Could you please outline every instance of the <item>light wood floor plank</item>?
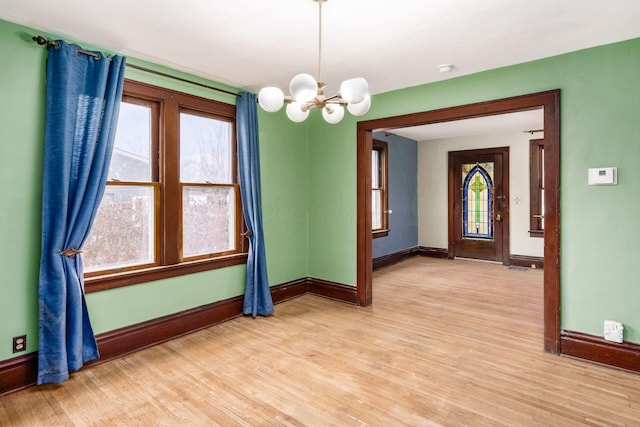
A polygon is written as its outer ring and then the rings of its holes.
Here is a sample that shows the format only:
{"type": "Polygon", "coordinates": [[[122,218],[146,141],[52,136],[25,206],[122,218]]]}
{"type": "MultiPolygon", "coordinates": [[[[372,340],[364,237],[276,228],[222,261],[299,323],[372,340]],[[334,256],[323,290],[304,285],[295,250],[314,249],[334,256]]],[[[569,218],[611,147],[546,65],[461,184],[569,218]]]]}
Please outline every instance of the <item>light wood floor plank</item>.
{"type": "Polygon", "coordinates": [[[458,260],[454,261],[416,257],[374,273],[374,305],[364,309],[309,295],[277,305],[275,316],[268,318],[239,318],[73,375],[64,385],[33,388],[0,398],[0,426],[174,426],[640,426],[640,379],[638,375],[543,353],[542,270],[512,270],[500,265],[458,260]]]}

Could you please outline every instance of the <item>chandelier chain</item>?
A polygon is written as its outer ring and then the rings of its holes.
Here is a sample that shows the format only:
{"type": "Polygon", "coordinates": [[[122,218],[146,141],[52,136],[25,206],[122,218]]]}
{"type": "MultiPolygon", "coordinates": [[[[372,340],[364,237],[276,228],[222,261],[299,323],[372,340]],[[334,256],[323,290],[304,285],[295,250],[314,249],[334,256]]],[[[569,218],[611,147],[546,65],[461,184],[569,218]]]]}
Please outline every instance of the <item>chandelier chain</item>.
{"type": "Polygon", "coordinates": [[[319,10],[319,15],[318,44],[319,48],[318,49],[318,81],[322,82],[322,77],[321,73],[322,67],[322,3],[326,0],[318,0],[319,10]]]}

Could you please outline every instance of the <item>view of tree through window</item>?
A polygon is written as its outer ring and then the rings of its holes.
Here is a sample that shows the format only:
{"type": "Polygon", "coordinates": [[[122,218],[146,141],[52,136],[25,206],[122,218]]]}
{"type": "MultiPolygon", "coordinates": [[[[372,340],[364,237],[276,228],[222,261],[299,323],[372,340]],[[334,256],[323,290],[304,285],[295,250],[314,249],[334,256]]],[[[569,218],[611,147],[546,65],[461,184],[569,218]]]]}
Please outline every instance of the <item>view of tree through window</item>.
{"type": "Polygon", "coordinates": [[[88,239],[84,246],[83,263],[86,272],[110,269],[118,270],[130,266],[154,263],[155,213],[154,209],[155,191],[152,181],[151,164],[151,119],[152,109],[148,106],[122,102],[121,105],[113,152],[108,177],[108,184],[88,239]]]}
{"type": "Polygon", "coordinates": [[[182,253],[184,258],[206,254],[235,250],[234,230],[236,226],[234,222],[235,200],[231,163],[231,123],[184,112],[180,116],[180,180],[182,184],[182,239],[183,244],[182,253]]]}
{"type": "Polygon", "coordinates": [[[113,152],[105,192],[90,234],[83,248],[83,262],[88,279],[111,280],[109,275],[116,273],[132,276],[121,283],[128,284],[246,262],[245,243],[240,234],[243,227],[239,186],[237,182],[235,127],[235,106],[137,82],[125,81],[113,152]]]}

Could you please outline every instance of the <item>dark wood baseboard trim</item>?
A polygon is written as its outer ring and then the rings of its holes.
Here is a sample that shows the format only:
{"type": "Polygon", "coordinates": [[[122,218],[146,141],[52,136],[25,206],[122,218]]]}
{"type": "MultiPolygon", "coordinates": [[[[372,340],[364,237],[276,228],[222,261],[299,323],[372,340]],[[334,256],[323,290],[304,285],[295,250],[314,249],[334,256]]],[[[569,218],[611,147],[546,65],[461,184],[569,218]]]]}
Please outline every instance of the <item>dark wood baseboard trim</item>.
{"type": "Polygon", "coordinates": [[[544,268],[544,257],[539,257],[523,255],[510,255],[509,261],[509,265],[532,268],[535,264],[535,268],[542,269],[544,268]]]}
{"type": "Polygon", "coordinates": [[[310,278],[308,281],[309,286],[308,291],[309,293],[331,299],[352,304],[357,304],[357,288],[354,286],[349,286],[333,282],[317,279],[310,278]]]}
{"type": "Polygon", "coordinates": [[[277,304],[303,295],[308,293],[308,278],[304,278],[300,279],[274,286],[270,287],[272,299],[274,304],[277,304]]]}
{"type": "Polygon", "coordinates": [[[24,389],[36,383],[37,365],[37,352],[20,356],[6,360],[0,362],[0,396],[24,389]]]}
{"type": "Polygon", "coordinates": [[[384,255],[373,259],[373,270],[377,270],[377,269],[398,263],[408,258],[415,256],[419,254],[419,247],[414,247],[390,254],[384,255]]]}
{"type": "Polygon", "coordinates": [[[448,249],[441,248],[427,247],[419,246],[419,255],[421,256],[445,259],[449,258],[448,249]]]}
{"type": "Polygon", "coordinates": [[[170,340],[195,331],[205,328],[242,315],[243,297],[239,296],[177,313],[161,317],[97,335],[96,337],[100,353],[100,359],[87,364],[87,366],[93,366],[170,340]]]}
{"type": "MultiPolygon", "coordinates": [[[[95,366],[126,355],[220,323],[242,315],[243,296],[238,296],[192,309],[154,319],[97,335],[96,338],[101,358],[88,363],[86,367],[95,366]]],[[[356,302],[356,287],[310,278],[304,278],[271,287],[272,301],[276,304],[309,293],[353,304],[356,302]]],[[[20,390],[36,384],[37,376],[37,351],[0,362],[0,396],[20,390]]]]}
{"type": "Polygon", "coordinates": [[[579,332],[562,330],[560,335],[561,343],[561,355],[568,356],[584,360],[607,366],[640,373],[640,345],[634,343],[624,342],[620,344],[604,340],[603,338],[596,336],[579,332]]]}

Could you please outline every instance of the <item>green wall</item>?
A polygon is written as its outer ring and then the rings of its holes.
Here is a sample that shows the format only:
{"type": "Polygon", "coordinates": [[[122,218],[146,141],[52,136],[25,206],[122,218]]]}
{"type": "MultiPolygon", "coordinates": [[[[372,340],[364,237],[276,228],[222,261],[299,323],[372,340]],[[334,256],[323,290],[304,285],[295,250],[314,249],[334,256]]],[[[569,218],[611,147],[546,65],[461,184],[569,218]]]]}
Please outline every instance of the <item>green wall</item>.
{"type": "MultiPolygon", "coordinates": [[[[640,258],[640,226],[638,222],[640,169],[636,164],[640,158],[640,131],[638,115],[640,108],[640,39],[628,41],[434,83],[381,94],[373,97],[372,108],[363,119],[374,119],[561,88],[561,323],[563,328],[602,336],[604,319],[615,319],[625,324],[625,340],[640,342],[640,273],[636,263],[640,258]],[[587,186],[587,168],[618,166],[619,180],[617,186],[587,186]]],[[[313,196],[310,200],[310,270],[313,277],[354,285],[356,256],[355,209],[356,181],[355,151],[356,131],[355,120],[349,119],[337,126],[322,123],[318,120],[312,122],[309,142],[311,157],[309,191],[313,196]]]]}
{"type": "MultiPolygon", "coordinates": [[[[638,240],[636,182],[640,182],[640,169],[633,167],[640,156],[640,138],[636,123],[640,104],[640,39],[629,41],[374,96],[372,109],[363,119],[379,118],[560,88],[561,92],[561,296],[562,328],[601,336],[603,319],[613,319],[625,323],[625,339],[640,343],[640,288],[634,263],[640,258],[638,240]],[[608,187],[586,186],[587,167],[618,166],[619,185],[608,187]]],[[[283,111],[273,114],[259,111],[264,222],[270,285],[275,285],[308,276],[350,285],[356,284],[356,119],[348,115],[339,125],[327,125],[315,111],[303,125],[289,122],[283,111]]],[[[37,291],[40,248],[40,232],[45,50],[29,40],[37,31],[0,20],[0,158],[0,199],[4,202],[0,214],[0,360],[11,359],[11,337],[28,333],[28,352],[37,350],[37,291]]],[[[98,333],[242,294],[245,268],[239,266],[89,294],[87,297],[94,327],[98,333]]],[[[130,69],[126,77],[232,103],[231,97],[130,69]]],[[[129,62],[215,85],[215,83],[130,58],[129,62]]]]}
{"type": "MultiPolygon", "coordinates": [[[[0,53],[3,59],[0,68],[0,197],[3,202],[0,214],[0,361],[11,358],[12,337],[27,333],[27,352],[37,351],[38,285],[41,230],[40,222],[41,208],[46,50],[31,41],[31,36],[42,32],[0,20],[0,53]]],[[[306,125],[293,126],[284,115],[274,115],[259,112],[263,186],[263,207],[268,269],[270,284],[275,285],[308,276],[308,210],[306,169],[308,160],[306,125]]],[[[94,330],[99,333],[243,294],[245,273],[244,265],[237,266],[89,294],[87,300],[94,330]]],[[[125,74],[128,78],[235,104],[235,97],[128,68],[125,74]]],[[[220,87],[235,90],[222,85],[128,57],[128,62],[220,87]]]]}

